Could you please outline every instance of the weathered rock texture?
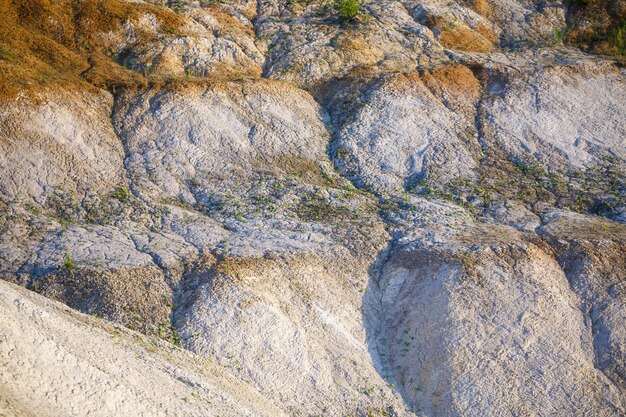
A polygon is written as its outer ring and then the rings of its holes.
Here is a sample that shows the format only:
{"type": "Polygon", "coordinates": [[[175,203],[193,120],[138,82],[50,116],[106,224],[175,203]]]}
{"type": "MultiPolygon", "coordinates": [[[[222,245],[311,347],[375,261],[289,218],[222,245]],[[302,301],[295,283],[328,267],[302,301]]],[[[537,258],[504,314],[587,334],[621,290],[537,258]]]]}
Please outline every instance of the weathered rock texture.
{"type": "MultiPolygon", "coordinates": [[[[623,302],[604,296],[619,274],[597,264],[589,267],[586,275],[570,271],[574,263],[555,256],[551,247],[542,242],[527,242],[522,235],[515,243],[495,240],[471,251],[448,244],[440,248],[400,247],[393,252],[370,287],[366,312],[371,329],[370,339],[382,374],[396,382],[408,404],[428,415],[609,415],[623,415],[623,385],[618,364],[601,358],[624,358],[624,334],[622,324],[623,302]],[[600,285],[598,275],[606,277],[600,285]],[[606,318],[601,318],[600,310],[606,313],[606,318]]],[[[585,242],[590,252],[600,250],[596,245],[612,245],[585,242]]],[[[613,254],[623,263],[623,250],[615,248],[613,254]]],[[[569,251],[570,256],[582,256],[569,251]]]]}
{"type": "Polygon", "coordinates": [[[208,360],[174,348],[170,345],[84,315],[3,281],[0,296],[0,328],[2,332],[0,386],[2,394],[0,402],[0,414],[10,416],[76,416],[93,415],[102,416],[125,415],[148,416],[160,415],[195,416],[199,415],[268,416],[280,416],[286,414],[270,404],[251,387],[233,377],[231,373],[208,360]]]}
{"type": "Polygon", "coordinates": [[[355,18],[343,22],[333,3],[318,1],[0,1],[0,163],[0,317],[0,416],[94,415],[254,416],[617,416],[626,415],[626,162],[626,73],[622,65],[624,8],[620,2],[529,2],[494,0],[466,2],[363,1],[355,18]],[[589,55],[575,47],[614,55],[589,55]]]}

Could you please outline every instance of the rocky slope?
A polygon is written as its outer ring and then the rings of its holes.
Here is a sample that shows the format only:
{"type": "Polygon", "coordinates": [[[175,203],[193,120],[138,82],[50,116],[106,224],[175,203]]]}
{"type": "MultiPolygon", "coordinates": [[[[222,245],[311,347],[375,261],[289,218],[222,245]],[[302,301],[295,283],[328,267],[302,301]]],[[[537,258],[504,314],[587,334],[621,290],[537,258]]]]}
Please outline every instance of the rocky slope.
{"type": "Polygon", "coordinates": [[[623,66],[625,2],[421,1],[362,2],[354,19],[341,19],[342,2],[305,1],[0,1],[0,178],[0,416],[84,415],[461,416],[626,416],[626,186],[626,71],[623,66]]]}

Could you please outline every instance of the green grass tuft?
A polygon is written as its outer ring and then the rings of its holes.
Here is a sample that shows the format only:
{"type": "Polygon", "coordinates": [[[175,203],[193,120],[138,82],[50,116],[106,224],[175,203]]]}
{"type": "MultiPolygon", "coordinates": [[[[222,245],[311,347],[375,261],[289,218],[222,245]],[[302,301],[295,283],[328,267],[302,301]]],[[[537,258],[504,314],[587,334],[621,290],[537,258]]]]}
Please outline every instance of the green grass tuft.
{"type": "Polygon", "coordinates": [[[67,270],[71,272],[75,267],[75,264],[71,257],[69,250],[66,253],[66,254],[63,265],[67,270]]]}
{"type": "Polygon", "coordinates": [[[626,20],[619,25],[615,27],[609,31],[609,41],[615,49],[615,55],[621,57],[626,56],[626,20]]]}
{"type": "Polygon", "coordinates": [[[351,20],[357,16],[360,11],[361,7],[361,0],[335,0],[335,9],[339,16],[342,21],[347,21],[351,20]]]}

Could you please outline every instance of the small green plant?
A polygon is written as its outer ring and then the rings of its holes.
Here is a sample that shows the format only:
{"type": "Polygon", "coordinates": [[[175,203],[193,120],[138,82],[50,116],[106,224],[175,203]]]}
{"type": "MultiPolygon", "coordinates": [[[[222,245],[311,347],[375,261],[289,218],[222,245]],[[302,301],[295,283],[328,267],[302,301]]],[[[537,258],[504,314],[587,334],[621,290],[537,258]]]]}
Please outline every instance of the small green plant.
{"type": "Polygon", "coordinates": [[[445,31],[450,31],[456,28],[457,26],[458,19],[456,18],[453,19],[453,20],[449,22],[444,26],[442,30],[445,31]]]}
{"type": "Polygon", "coordinates": [[[561,29],[553,31],[553,36],[552,40],[554,45],[556,45],[563,44],[567,39],[571,33],[572,32],[572,28],[566,28],[568,27],[561,29]]]}
{"type": "Polygon", "coordinates": [[[71,257],[70,250],[66,251],[66,254],[63,265],[67,270],[71,272],[75,267],[75,264],[71,257]]]}
{"type": "Polygon", "coordinates": [[[50,77],[49,73],[45,71],[42,71],[38,73],[36,77],[39,84],[44,84],[48,81],[50,77]]]}
{"type": "Polygon", "coordinates": [[[335,0],[335,9],[339,16],[342,21],[347,21],[351,20],[357,16],[360,11],[361,7],[361,0],[335,0]]]}
{"type": "Polygon", "coordinates": [[[609,41],[615,49],[615,55],[621,57],[626,55],[626,20],[617,26],[613,28],[609,33],[609,41]]]}
{"type": "Polygon", "coordinates": [[[0,60],[9,60],[13,58],[14,56],[14,54],[8,50],[4,48],[0,47],[0,60]]]}
{"type": "Polygon", "coordinates": [[[126,202],[130,200],[131,194],[129,190],[126,186],[120,186],[114,191],[113,196],[115,198],[122,202],[126,202]]]}
{"type": "Polygon", "coordinates": [[[158,336],[163,339],[168,341],[173,344],[175,349],[181,345],[182,339],[174,327],[171,322],[164,322],[160,324],[158,331],[158,336]]]}

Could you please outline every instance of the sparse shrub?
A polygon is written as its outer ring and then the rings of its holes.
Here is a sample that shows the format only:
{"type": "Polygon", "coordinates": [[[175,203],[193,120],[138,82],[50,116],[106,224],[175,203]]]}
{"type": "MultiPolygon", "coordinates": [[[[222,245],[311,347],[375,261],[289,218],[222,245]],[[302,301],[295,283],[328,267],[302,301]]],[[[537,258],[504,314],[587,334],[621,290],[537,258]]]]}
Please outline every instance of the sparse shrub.
{"type": "Polygon", "coordinates": [[[609,41],[615,49],[615,56],[626,56],[626,20],[617,26],[613,28],[609,33],[609,41]]]}
{"type": "Polygon", "coordinates": [[[13,53],[8,50],[4,48],[0,47],[0,60],[9,60],[13,58],[14,57],[13,53]]]}
{"type": "Polygon", "coordinates": [[[75,267],[75,264],[71,257],[69,250],[65,252],[67,253],[66,254],[63,265],[67,270],[71,272],[75,267]]]}
{"type": "Polygon", "coordinates": [[[556,30],[554,31],[552,36],[553,44],[555,45],[564,44],[567,39],[572,32],[572,28],[562,28],[564,29],[556,30]]]}
{"type": "Polygon", "coordinates": [[[339,16],[342,21],[347,21],[351,20],[357,16],[360,11],[361,5],[361,0],[335,0],[335,9],[339,16]]]}
{"type": "Polygon", "coordinates": [[[120,186],[114,191],[113,196],[115,198],[122,202],[126,202],[130,199],[131,195],[130,191],[129,190],[126,186],[120,186]]]}
{"type": "Polygon", "coordinates": [[[50,77],[49,73],[45,71],[41,71],[36,75],[37,81],[40,84],[45,84],[50,78],[50,77]]]}

